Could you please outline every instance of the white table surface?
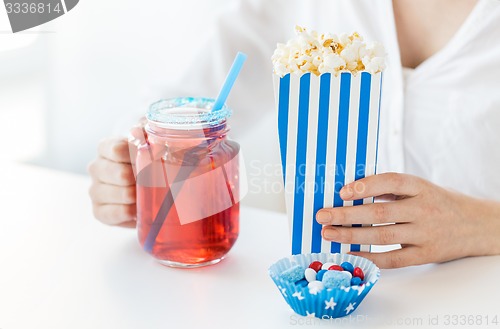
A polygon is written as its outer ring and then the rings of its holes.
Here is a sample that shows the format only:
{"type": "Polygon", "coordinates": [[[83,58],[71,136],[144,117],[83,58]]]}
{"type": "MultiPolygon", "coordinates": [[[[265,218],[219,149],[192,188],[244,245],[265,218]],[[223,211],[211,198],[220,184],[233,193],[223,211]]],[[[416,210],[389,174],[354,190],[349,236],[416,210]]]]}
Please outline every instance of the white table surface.
{"type": "Polygon", "coordinates": [[[380,280],[353,315],[339,322],[309,320],[295,315],[284,301],[266,272],[270,264],[288,254],[287,225],[285,215],[251,208],[242,207],[240,237],[227,258],[217,265],[193,270],[171,269],[158,264],[139,247],[134,230],[104,226],[93,219],[87,191],[90,181],[85,177],[17,164],[0,166],[0,203],[2,207],[0,233],[0,329],[75,328],[272,328],[333,326],[338,327],[376,327],[370,319],[383,318],[383,328],[412,327],[410,323],[421,328],[452,327],[453,315],[474,316],[475,320],[465,327],[481,327],[500,328],[500,257],[482,257],[465,259],[438,265],[430,265],[394,270],[383,270],[380,280]],[[438,322],[438,327],[429,323],[429,317],[438,322]],[[499,324],[491,323],[496,315],[499,324]]]}

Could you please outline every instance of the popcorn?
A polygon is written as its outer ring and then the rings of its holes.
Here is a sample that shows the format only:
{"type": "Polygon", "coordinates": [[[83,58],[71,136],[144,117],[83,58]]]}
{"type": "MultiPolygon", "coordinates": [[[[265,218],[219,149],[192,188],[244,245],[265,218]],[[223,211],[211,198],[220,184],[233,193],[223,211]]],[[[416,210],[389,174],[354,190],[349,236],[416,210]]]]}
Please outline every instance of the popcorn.
{"type": "Polygon", "coordinates": [[[355,32],[350,35],[346,34],[337,35],[329,33],[319,33],[315,31],[308,32],[304,27],[296,26],[295,31],[297,36],[289,41],[285,44],[279,42],[272,58],[275,74],[281,77],[289,73],[300,75],[307,73],[311,73],[318,75],[325,73],[331,73],[336,75],[340,72],[350,72],[354,74],[360,71],[366,71],[374,74],[382,71],[386,68],[385,59],[385,49],[380,43],[376,42],[367,43],[363,41],[363,37],[355,32]]]}
{"type": "Polygon", "coordinates": [[[346,68],[346,61],[341,56],[332,53],[328,55],[323,58],[323,62],[319,64],[318,69],[318,70],[321,74],[324,73],[336,73],[346,68]]]}

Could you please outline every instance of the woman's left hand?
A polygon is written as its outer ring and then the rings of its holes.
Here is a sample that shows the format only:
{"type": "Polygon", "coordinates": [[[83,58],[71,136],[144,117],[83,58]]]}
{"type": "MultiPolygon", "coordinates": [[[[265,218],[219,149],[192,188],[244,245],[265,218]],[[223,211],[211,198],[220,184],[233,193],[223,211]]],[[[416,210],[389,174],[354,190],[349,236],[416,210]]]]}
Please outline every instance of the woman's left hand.
{"type": "Polygon", "coordinates": [[[400,244],[403,248],[383,253],[353,252],[351,253],[373,260],[380,268],[395,268],[426,263],[441,262],[468,256],[495,254],[500,253],[499,246],[500,221],[498,217],[498,204],[477,199],[444,189],[418,177],[395,173],[387,173],[367,177],[347,185],[341,189],[340,194],[343,200],[354,200],[372,197],[382,198],[388,201],[349,207],[326,208],[319,211],[316,218],[319,223],[324,225],[322,235],[327,240],[350,244],[372,244],[379,245],[400,244]],[[390,224],[376,226],[354,227],[341,227],[353,224],[390,224]]]}

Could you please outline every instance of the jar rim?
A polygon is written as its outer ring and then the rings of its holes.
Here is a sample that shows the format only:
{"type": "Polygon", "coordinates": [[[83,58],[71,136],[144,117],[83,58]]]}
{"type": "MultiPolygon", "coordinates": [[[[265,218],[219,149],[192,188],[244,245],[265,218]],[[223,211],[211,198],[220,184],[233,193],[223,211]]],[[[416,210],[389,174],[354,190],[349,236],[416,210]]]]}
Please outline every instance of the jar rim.
{"type": "Polygon", "coordinates": [[[232,112],[225,104],[219,111],[212,111],[215,100],[211,98],[199,97],[180,97],[174,98],[162,99],[151,104],[146,115],[147,121],[164,128],[177,129],[189,129],[220,125],[226,121],[231,116],[232,112]]]}

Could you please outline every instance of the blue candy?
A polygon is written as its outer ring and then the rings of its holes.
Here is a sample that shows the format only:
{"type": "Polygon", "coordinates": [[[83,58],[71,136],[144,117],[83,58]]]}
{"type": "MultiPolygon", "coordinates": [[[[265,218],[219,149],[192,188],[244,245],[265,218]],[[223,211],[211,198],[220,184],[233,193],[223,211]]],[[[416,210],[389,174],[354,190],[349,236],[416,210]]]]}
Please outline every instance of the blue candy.
{"type": "Polygon", "coordinates": [[[362,282],[361,278],[357,277],[353,277],[351,280],[351,286],[355,286],[353,285],[359,286],[362,282]]]}
{"type": "Polygon", "coordinates": [[[318,281],[322,281],[322,279],[324,275],[327,271],[328,270],[322,270],[318,271],[318,272],[316,276],[316,280],[318,281]]]}
{"type": "Polygon", "coordinates": [[[309,283],[306,279],[302,279],[294,283],[297,285],[303,287],[307,286],[309,283]]]}
{"type": "Polygon", "coordinates": [[[348,272],[331,270],[326,272],[323,276],[322,281],[324,285],[324,287],[328,289],[331,288],[350,287],[351,274],[347,273],[348,272]]]}
{"type": "Polygon", "coordinates": [[[282,279],[293,282],[296,282],[302,279],[304,279],[304,275],[305,269],[301,266],[299,265],[295,265],[290,268],[282,272],[280,276],[282,279]]]}
{"type": "Polygon", "coordinates": [[[350,272],[352,274],[354,270],[354,266],[351,263],[347,262],[343,262],[340,266],[346,271],[350,272]]]}

